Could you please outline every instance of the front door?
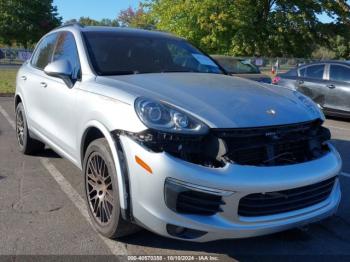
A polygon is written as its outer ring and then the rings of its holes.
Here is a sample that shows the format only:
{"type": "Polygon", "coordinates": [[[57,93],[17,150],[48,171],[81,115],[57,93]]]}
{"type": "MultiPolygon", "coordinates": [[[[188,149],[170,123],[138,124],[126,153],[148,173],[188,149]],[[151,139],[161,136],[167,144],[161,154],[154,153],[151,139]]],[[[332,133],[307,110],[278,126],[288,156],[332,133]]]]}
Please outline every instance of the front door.
{"type": "Polygon", "coordinates": [[[47,115],[47,118],[50,119],[49,123],[48,134],[49,138],[53,143],[64,151],[70,157],[75,156],[78,150],[76,147],[76,123],[75,119],[76,113],[76,97],[77,89],[80,84],[80,65],[78,53],[73,33],[64,31],[59,33],[59,34],[55,49],[53,54],[52,61],[63,60],[67,60],[70,64],[73,70],[72,78],[75,85],[71,88],[66,85],[62,79],[55,77],[48,77],[45,83],[46,85],[46,98],[43,106],[47,115]]]}

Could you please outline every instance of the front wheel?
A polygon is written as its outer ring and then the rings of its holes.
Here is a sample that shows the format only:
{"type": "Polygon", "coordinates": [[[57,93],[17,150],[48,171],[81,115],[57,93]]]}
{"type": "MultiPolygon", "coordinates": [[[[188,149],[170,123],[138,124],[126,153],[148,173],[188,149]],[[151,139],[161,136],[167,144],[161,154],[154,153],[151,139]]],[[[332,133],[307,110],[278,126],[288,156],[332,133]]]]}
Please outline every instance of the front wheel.
{"type": "Polygon", "coordinates": [[[116,168],[109,147],[108,142],[103,137],[92,142],[87,149],[84,160],[85,189],[86,197],[90,216],[97,230],[104,236],[110,238],[117,238],[128,235],[134,232],[136,227],[122,218],[120,207],[118,185],[116,168]]]}

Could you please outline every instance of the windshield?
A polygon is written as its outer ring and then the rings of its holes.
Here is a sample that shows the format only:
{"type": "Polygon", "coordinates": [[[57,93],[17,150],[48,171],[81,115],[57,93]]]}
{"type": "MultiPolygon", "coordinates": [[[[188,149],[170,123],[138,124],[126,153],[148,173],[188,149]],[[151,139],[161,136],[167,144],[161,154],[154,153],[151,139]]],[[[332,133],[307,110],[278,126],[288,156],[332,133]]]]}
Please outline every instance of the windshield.
{"type": "Polygon", "coordinates": [[[179,39],[162,37],[130,35],[116,32],[83,32],[89,55],[96,73],[100,75],[118,75],[131,74],[154,73],[177,72],[219,73],[223,73],[215,62],[185,41],[179,39]]]}
{"type": "Polygon", "coordinates": [[[247,60],[242,60],[228,57],[218,58],[220,57],[214,59],[228,72],[232,74],[259,74],[260,72],[259,68],[251,63],[247,60]]]}

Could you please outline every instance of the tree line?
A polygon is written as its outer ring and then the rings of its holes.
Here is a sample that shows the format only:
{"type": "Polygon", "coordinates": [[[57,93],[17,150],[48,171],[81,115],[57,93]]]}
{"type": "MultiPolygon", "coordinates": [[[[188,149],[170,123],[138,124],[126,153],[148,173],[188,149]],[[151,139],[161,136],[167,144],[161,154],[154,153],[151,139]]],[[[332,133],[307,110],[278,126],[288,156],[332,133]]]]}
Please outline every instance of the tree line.
{"type": "MultiPolygon", "coordinates": [[[[275,57],[283,57],[350,58],[350,6],[349,1],[343,0],[145,0],[136,8],[128,8],[117,14],[115,19],[103,19],[99,21],[86,17],[82,17],[76,20],[71,20],[66,22],[78,22],[84,25],[124,26],[155,30],[167,31],[185,38],[208,53],[223,54],[238,56],[249,56],[253,55],[275,57]],[[320,15],[326,15],[332,18],[332,23],[325,23],[320,20],[320,15]]],[[[0,0],[0,42],[7,44],[19,44],[25,46],[33,45],[43,34],[63,23],[52,0],[0,0]]]]}

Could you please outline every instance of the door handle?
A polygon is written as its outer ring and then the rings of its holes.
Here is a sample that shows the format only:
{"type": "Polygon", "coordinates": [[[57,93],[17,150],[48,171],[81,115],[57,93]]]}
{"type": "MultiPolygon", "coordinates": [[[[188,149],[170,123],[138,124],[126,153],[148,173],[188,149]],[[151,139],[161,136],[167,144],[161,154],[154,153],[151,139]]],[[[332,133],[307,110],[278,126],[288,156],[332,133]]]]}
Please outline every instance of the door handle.
{"type": "Polygon", "coordinates": [[[40,85],[41,87],[46,88],[47,87],[47,83],[43,82],[41,82],[40,85]]]}
{"type": "Polygon", "coordinates": [[[27,79],[27,77],[25,76],[21,76],[20,79],[24,81],[28,80],[27,79]]]}
{"type": "Polygon", "coordinates": [[[334,89],[336,86],[332,84],[326,86],[330,89],[334,89]]]}

